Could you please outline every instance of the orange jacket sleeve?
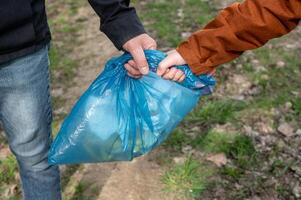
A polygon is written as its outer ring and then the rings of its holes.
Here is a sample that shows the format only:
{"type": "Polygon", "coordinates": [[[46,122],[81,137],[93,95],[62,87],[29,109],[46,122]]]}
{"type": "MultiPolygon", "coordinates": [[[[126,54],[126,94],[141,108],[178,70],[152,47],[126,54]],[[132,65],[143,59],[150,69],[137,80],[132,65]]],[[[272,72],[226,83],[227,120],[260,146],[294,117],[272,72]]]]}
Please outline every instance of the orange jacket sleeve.
{"type": "Polygon", "coordinates": [[[257,48],[263,45],[269,40],[286,34],[296,27],[301,17],[301,0],[246,0],[242,3],[235,3],[229,7],[221,11],[216,18],[207,25],[206,25],[204,29],[194,33],[185,41],[178,46],[177,50],[182,56],[191,68],[194,73],[199,74],[210,72],[217,66],[230,61],[237,57],[247,50],[257,48]]]}

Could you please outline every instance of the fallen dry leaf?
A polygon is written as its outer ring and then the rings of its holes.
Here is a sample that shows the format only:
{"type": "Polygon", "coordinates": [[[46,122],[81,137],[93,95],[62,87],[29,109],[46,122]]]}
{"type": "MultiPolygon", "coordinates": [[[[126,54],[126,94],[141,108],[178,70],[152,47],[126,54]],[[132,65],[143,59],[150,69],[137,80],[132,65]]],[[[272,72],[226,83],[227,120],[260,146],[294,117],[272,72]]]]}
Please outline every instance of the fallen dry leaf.
{"type": "Polygon", "coordinates": [[[206,158],[206,160],[210,161],[217,165],[219,167],[220,167],[226,164],[227,163],[227,159],[225,154],[224,153],[221,153],[217,154],[211,155],[206,158]]]}

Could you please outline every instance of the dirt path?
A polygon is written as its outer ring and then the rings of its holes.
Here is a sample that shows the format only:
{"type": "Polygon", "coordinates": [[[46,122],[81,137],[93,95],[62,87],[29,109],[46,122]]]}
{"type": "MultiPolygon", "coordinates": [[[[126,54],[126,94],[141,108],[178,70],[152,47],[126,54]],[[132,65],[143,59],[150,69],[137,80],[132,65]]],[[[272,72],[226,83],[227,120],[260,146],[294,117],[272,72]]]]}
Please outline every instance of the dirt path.
{"type": "Polygon", "coordinates": [[[149,159],[149,155],[144,156],[136,159],[131,162],[118,163],[115,167],[103,188],[98,198],[100,200],[118,200],[122,199],[129,200],[156,200],[173,199],[169,196],[168,196],[162,192],[162,186],[160,182],[160,176],[162,173],[162,168],[157,164],[149,159]]]}
{"type": "MultiPolygon", "coordinates": [[[[76,187],[80,184],[83,188],[82,195],[83,198],[105,200],[156,200],[169,199],[161,191],[160,175],[162,174],[162,170],[159,165],[150,160],[148,155],[130,162],[114,163],[86,164],[78,168],[70,178],[68,183],[64,189],[63,195],[65,199],[71,199],[75,198],[77,191],[76,187]]],[[[79,61],[79,67],[73,80],[73,86],[67,90],[65,95],[68,102],[65,108],[68,112],[78,98],[98,75],[106,61],[113,56],[120,54],[114,47],[105,35],[99,32],[97,27],[99,23],[99,18],[94,13],[88,4],[84,7],[80,8],[79,13],[76,17],[86,19],[77,39],[81,45],[72,52],[74,59],[79,61]]],[[[66,171],[65,166],[63,170],[66,171]]]]}

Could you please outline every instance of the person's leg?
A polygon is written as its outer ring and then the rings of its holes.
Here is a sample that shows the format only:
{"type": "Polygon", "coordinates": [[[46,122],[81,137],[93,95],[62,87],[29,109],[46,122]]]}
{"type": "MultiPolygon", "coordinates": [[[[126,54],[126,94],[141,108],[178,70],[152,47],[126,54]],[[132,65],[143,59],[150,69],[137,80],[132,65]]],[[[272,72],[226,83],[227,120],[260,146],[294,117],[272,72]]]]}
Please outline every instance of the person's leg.
{"type": "Polygon", "coordinates": [[[57,166],[52,166],[48,165],[47,159],[49,147],[52,140],[51,133],[51,126],[52,116],[49,86],[48,57],[48,51],[47,46],[35,53],[15,60],[11,62],[0,65],[0,120],[2,121],[4,129],[6,133],[10,148],[18,160],[24,198],[26,200],[57,200],[61,199],[60,188],[60,181],[59,170],[57,166]]]}

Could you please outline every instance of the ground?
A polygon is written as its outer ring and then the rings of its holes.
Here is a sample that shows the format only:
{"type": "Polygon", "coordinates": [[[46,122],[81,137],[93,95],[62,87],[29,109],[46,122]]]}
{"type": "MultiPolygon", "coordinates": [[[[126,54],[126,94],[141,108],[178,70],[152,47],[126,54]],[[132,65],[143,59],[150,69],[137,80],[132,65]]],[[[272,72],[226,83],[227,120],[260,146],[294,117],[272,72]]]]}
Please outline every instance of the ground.
{"type": "MultiPolygon", "coordinates": [[[[190,113],[164,144],[149,154],[130,162],[61,166],[63,197],[67,200],[115,200],[124,199],[128,200],[217,199],[284,199],[301,199],[301,90],[301,28],[299,27],[290,34],[282,38],[270,41],[267,45],[257,50],[247,52],[237,60],[219,67],[216,77],[218,84],[213,95],[201,99],[199,106],[190,113]]],[[[110,57],[120,54],[106,37],[98,31],[99,20],[86,1],[70,0],[47,0],[48,14],[53,35],[53,40],[50,54],[52,78],[52,91],[54,111],[53,134],[57,133],[62,121],[78,98],[101,71],[104,64],[110,57]]],[[[173,48],[192,32],[205,25],[222,8],[234,1],[228,0],[211,1],[189,0],[142,0],[133,2],[148,32],[158,41],[159,49],[165,51],[173,48]]],[[[0,137],[0,199],[20,199],[20,188],[16,162],[9,151],[4,137],[0,137]]]]}

